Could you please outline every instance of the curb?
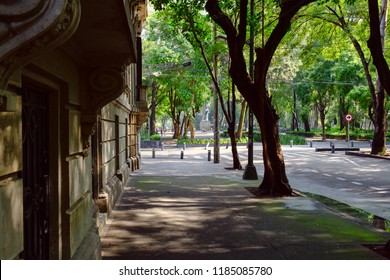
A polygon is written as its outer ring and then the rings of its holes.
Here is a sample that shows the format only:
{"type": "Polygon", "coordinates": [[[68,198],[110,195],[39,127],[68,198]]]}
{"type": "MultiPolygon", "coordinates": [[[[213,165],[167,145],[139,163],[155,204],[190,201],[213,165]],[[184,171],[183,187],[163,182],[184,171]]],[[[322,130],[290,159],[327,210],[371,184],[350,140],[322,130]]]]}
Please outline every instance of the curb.
{"type": "Polygon", "coordinates": [[[355,156],[366,157],[377,158],[386,160],[390,160],[390,157],[386,156],[377,155],[369,154],[364,152],[360,152],[346,151],[345,154],[348,155],[355,156]]]}

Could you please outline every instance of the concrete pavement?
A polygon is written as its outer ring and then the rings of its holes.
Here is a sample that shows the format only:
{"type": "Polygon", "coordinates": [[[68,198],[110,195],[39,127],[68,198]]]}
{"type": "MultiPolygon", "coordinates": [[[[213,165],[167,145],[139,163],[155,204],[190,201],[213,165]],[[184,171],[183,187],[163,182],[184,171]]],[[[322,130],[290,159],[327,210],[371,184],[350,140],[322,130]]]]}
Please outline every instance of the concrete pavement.
{"type": "Polygon", "coordinates": [[[305,196],[282,198],[255,198],[246,188],[259,186],[260,180],[250,181],[242,180],[242,171],[226,170],[224,165],[206,161],[193,161],[185,159],[166,157],[152,158],[144,154],[141,169],[134,173],[124,191],[119,202],[113,211],[112,217],[103,232],[102,241],[103,259],[266,259],[270,260],[287,259],[344,259],[348,260],[363,259],[384,259],[381,255],[367,248],[384,245],[390,238],[390,234],[378,229],[371,227],[352,217],[336,212],[305,196]]]}

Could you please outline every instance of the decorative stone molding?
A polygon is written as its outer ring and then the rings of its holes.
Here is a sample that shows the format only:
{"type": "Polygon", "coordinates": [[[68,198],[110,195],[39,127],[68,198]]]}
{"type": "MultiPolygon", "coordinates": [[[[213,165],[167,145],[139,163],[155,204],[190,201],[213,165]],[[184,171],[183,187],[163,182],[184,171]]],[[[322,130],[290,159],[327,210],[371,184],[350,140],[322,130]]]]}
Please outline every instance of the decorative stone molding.
{"type": "Polygon", "coordinates": [[[90,148],[90,136],[94,134],[98,111],[107,104],[120,96],[124,90],[125,84],[125,75],[123,69],[108,67],[92,68],[88,74],[88,86],[87,91],[84,97],[82,109],[82,122],[81,126],[82,132],[83,152],[85,156],[87,156],[90,148]]]}
{"type": "Polygon", "coordinates": [[[15,93],[0,89],[0,112],[16,112],[17,108],[17,97],[15,93]]]}
{"type": "Polygon", "coordinates": [[[137,1],[132,1],[133,15],[133,23],[135,27],[138,36],[142,35],[141,34],[143,29],[143,25],[146,20],[147,14],[147,10],[146,1],[144,0],[135,0],[137,1]]]}
{"type": "Polygon", "coordinates": [[[10,77],[19,69],[30,61],[35,57],[56,47],[68,39],[74,32],[78,25],[80,17],[80,5],[79,0],[20,0],[18,1],[1,1],[0,7],[0,88],[4,89],[7,87],[10,77]]]}
{"type": "Polygon", "coordinates": [[[149,113],[148,109],[147,98],[147,86],[142,86],[139,88],[140,92],[140,100],[135,102],[138,108],[137,119],[137,133],[138,133],[142,125],[142,124],[146,122],[148,118],[148,113],[149,113]]]}

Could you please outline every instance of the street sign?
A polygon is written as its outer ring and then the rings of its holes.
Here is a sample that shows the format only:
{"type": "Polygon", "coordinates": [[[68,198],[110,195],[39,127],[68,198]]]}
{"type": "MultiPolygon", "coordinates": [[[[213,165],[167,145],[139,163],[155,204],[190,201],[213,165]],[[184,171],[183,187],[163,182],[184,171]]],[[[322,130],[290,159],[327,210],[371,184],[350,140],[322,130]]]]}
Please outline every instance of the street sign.
{"type": "Polygon", "coordinates": [[[352,119],[353,119],[351,114],[346,114],[345,117],[345,119],[348,123],[352,121],[352,119]]]}

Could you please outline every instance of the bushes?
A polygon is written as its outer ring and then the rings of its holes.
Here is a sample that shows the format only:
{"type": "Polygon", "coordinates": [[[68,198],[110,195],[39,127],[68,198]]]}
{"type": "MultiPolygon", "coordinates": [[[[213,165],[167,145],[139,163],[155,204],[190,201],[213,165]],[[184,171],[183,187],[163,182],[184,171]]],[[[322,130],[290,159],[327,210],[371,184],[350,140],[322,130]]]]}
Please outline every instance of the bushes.
{"type": "Polygon", "coordinates": [[[292,140],[294,145],[304,145],[306,144],[306,140],[305,137],[300,136],[296,135],[280,135],[280,141],[282,145],[289,145],[291,140],[292,140]]]}
{"type": "Polygon", "coordinates": [[[308,132],[304,131],[287,131],[286,134],[288,135],[292,135],[297,136],[306,137],[310,138],[315,136],[315,132],[311,131],[308,132]]]}
{"type": "MultiPolygon", "coordinates": [[[[353,131],[352,127],[349,132],[350,139],[357,140],[366,140],[373,139],[374,132],[371,130],[364,130],[356,128],[353,131]]],[[[331,129],[327,129],[325,133],[327,139],[346,139],[346,130],[344,129],[340,131],[338,128],[333,128],[331,129]]],[[[322,130],[313,130],[314,136],[318,137],[322,137],[322,130]]],[[[390,137],[390,132],[387,132],[387,137],[390,137]]]]}
{"type": "MultiPolygon", "coordinates": [[[[205,145],[209,142],[211,144],[215,143],[213,138],[209,138],[207,139],[201,138],[203,139],[181,139],[177,141],[177,144],[183,144],[184,142],[187,144],[194,144],[205,145]]],[[[220,144],[225,144],[230,143],[230,138],[220,138],[220,144]]],[[[247,139],[245,138],[240,138],[242,139],[237,139],[237,143],[247,143],[247,139]]]]}
{"type": "Polygon", "coordinates": [[[162,139],[160,134],[154,134],[150,136],[150,140],[154,141],[158,141],[162,139]]]}

